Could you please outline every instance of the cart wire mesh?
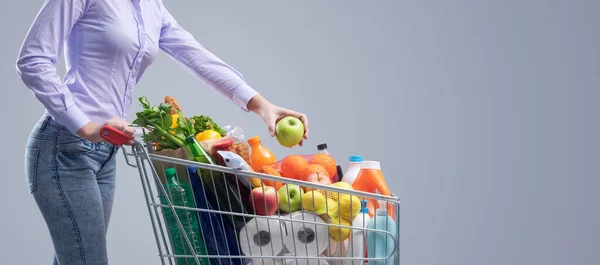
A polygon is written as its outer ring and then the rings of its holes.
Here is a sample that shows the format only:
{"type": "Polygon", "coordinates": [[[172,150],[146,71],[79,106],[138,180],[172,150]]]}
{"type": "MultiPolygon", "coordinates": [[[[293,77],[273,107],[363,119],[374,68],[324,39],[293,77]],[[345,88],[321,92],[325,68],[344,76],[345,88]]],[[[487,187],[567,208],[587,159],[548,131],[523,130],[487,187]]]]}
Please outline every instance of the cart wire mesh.
{"type": "Polygon", "coordinates": [[[359,265],[367,262],[371,265],[400,265],[399,236],[400,205],[398,197],[376,194],[248,171],[236,170],[221,166],[154,154],[154,145],[135,140],[131,148],[122,148],[127,164],[138,169],[161,264],[234,265],[359,265]],[[358,215],[354,200],[376,202],[372,213],[359,215],[376,223],[374,228],[367,228],[367,219],[361,227],[352,226],[351,220],[358,215]],[[300,209],[291,213],[284,212],[281,208],[298,209],[298,202],[288,198],[281,203],[280,195],[286,196],[299,187],[304,190],[315,190],[320,192],[304,192],[300,202],[300,209]],[[257,194],[245,185],[250,177],[273,183],[274,187],[282,186],[273,193],[269,186],[263,185],[257,194]],[[272,209],[274,199],[267,196],[274,196],[278,209],[274,214],[256,215],[253,208],[272,209]],[[164,172],[169,168],[175,169],[175,176],[168,180],[164,172]],[[388,215],[394,222],[386,222],[382,225],[377,218],[388,219],[388,215]],[[377,213],[377,209],[387,209],[387,216],[377,213]],[[354,235],[363,239],[353,240],[354,235]],[[343,195],[347,200],[340,200],[343,195]]]}

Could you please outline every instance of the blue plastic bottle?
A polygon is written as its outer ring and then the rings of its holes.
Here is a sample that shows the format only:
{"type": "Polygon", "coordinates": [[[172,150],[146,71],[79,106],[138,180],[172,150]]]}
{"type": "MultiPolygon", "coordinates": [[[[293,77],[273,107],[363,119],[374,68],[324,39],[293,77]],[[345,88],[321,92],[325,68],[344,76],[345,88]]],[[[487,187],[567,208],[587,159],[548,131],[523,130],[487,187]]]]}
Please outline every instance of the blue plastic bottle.
{"type": "MultiPolygon", "coordinates": [[[[399,241],[396,231],[396,224],[392,218],[388,214],[387,207],[382,206],[368,223],[368,228],[371,229],[380,230],[383,232],[369,231],[367,232],[368,258],[385,258],[391,256],[387,259],[383,260],[369,260],[368,265],[393,265],[395,260],[395,255],[389,256],[394,253],[394,249],[395,241],[399,241]],[[386,231],[392,234],[393,238],[391,237],[383,231],[386,231]]],[[[380,205],[385,205],[385,203],[380,203],[380,205]]]]}
{"type": "MultiPolygon", "coordinates": [[[[201,231],[204,236],[205,244],[207,248],[208,255],[219,256],[241,256],[238,246],[234,227],[224,217],[217,213],[202,212],[198,211],[199,220],[199,224],[201,231]]],[[[197,173],[197,168],[189,165],[187,169],[194,192],[197,206],[199,208],[213,210],[217,209],[210,202],[205,199],[205,188],[202,181],[197,173]]],[[[240,258],[210,258],[211,265],[242,265],[244,260],[240,258]]],[[[207,183],[208,186],[213,183],[207,183]]]]}

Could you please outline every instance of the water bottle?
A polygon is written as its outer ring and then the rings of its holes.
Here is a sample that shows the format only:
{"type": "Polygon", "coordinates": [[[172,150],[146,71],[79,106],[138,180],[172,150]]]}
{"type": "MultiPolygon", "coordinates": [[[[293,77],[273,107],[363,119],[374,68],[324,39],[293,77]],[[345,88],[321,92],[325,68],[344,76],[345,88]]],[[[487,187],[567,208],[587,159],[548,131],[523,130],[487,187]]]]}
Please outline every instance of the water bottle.
{"type": "MultiPolygon", "coordinates": [[[[170,207],[163,208],[165,220],[168,227],[173,248],[173,252],[177,255],[193,255],[183,233],[181,233],[176,217],[178,217],[183,227],[183,229],[194,249],[197,255],[206,255],[206,250],[202,236],[199,230],[197,213],[193,211],[181,209],[175,209],[176,215],[175,217],[170,207]]],[[[166,182],[164,187],[173,206],[177,206],[195,208],[196,206],[194,200],[192,188],[188,185],[179,181],[176,176],[176,171],[174,167],[165,169],[166,182]]],[[[196,264],[195,258],[176,258],[176,264],[196,264]]],[[[161,202],[166,205],[168,204],[165,195],[161,191],[161,202]]],[[[210,265],[206,259],[199,259],[203,265],[210,265]]]]}
{"type": "Polygon", "coordinates": [[[374,229],[380,231],[367,231],[368,258],[385,258],[391,256],[387,259],[381,260],[369,260],[368,265],[393,265],[395,260],[395,255],[393,255],[395,242],[393,241],[399,241],[396,232],[396,224],[392,218],[388,215],[388,211],[385,202],[379,202],[382,207],[376,211],[376,213],[368,224],[368,229],[374,229]],[[383,232],[385,231],[389,232],[392,236],[391,238],[387,233],[383,232]]]}

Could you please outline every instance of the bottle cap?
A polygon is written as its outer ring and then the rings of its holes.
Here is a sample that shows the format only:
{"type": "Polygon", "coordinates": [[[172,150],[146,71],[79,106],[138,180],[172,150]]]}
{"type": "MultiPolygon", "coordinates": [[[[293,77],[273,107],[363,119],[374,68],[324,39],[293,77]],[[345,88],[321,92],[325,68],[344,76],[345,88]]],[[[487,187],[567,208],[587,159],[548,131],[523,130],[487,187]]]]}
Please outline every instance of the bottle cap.
{"type": "Polygon", "coordinates": [[[176,172],[175,168],[168,168],[164,170],[166,178],[169,179],[175,176],[176,174],[176,172]]]}
{"type": "Polygon", "coordinates": [[[327,149],[327,144],[325,143],[321,144],[320,143],[317,147],[318,150],[321,151],[319,150],[323,150],[327,149]]]}
{"type": "Polygon", "coordinates": [[[191,136],[186,137],[186,142],[191,143],[193,143],[195,139],[195,136],[193,135],[189,135],[191,136]]]}
{"type": "Polygon", "coordinates": [[[338,181],[342,181],[343,175],[343,171],[341,166],[339,165],[337,165],[337,169],[338,181]]]}
{"type": "Polygon", "coordinates": [[[381,169],[380,162],[378,161],[363,161],[361,167],[361,169],[376,169],[380,170],[381,169]]]}
{"type": "Polygon", "coordinates": [[[387,206],[387,202],[382,200],[378,200],[379,208],[377,208],[376,214],[379,215],[387,215],[388,213],[387,206]]]}
{"type": "Polygon", "coordinates": [[[361,200],[361,208],[360,213],[364,213],[367,214],[369,213],[369,209],[367,207],[367,201],[365,200],[361,200]]]}
{"type": "Polygon", "coordinates": [[[247,141],[248,143],[252,145],[253,144],[259,143],[260,141],[260,136],[256,136],[249,138],[247,141]]]}
{"type": "Polygon", "coordinates": [[[349,157],[349,161],[352,162],[363,162],[363,157],[359,155],[353,155],[349,157]]]}
{"type": "Polygon", "coordinates": [[[388,213],[387,208],[381,208],[376,211],[376,215],[380,216],[384,216],[388,215],[388,213]]]}

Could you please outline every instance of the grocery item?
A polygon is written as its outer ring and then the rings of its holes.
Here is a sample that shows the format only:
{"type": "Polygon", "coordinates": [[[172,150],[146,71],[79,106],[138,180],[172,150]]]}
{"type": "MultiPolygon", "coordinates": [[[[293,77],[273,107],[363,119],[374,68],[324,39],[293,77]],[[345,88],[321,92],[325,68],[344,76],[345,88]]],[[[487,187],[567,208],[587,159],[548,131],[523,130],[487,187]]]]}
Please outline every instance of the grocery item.
{"type": "MultiPolygon", "coordinates": [[[[297,211],[292,213],[282,221],[283,239],[284,246],[289,250],[288,256],[300,258],[298,261],[297,265],[309,265],[313,262],[306,263],[301,257],[315,257],[322,253],[329,245],[329,239],[327,225],[317,214],[306,211],[297,211]]],[[[290,259],[286,264],[296,264],[294,259],[290,259]]]]}
{"type": "Polygon", "coordinates": [[[169,114],[174,115],[172,114],[177,114],[180,112],[182,112],[182,108],[181,107],[173,96],[165,96],[164,101],[164,103],[168,104],[173,107],[172,108],[169,112],[169,114]]]}
{"type": "MultiPolygon", "coordinates": [[[[305,181],[319,184],[326,185],[331,185],[331,182],[328,176],[327,175],[317,172],[307,176],[304,180],[305,181]]],[[[311,187],[306,186],[304,187],[305,193],[314,189],[311,187]]]]}
{"type": "Polygon", "coordinates": [[[290,155],[281,160],[280,172],[283,177],[294,179],[300,179],[302,178],[301,174],[304,169],[308,164],[308,163],[305,157],[300,155],[290,155]]]}
{"type": "Polygon", "coordinates": [[[262,187],[257,187],[253,189],[251,195],[249,196],[249,200],[255,212],[255,214],[260,215],[267,216],[275,214],[278,208],[278,202],[275,188],[268,186],[260,186],[262,187]]]}
{"type": "Polygon", "coordinates": [[[251,167],[255,170],[259,170],[262,166],[274,164],[276,162],[276,158],[272,151],[271,151],[262,145],[261,141],[259,136],[254,136],[247,141],[250,146],[252,150],[250,157],[251,163],[251,167]]]}
{"type": "MultiPolygon", "coordinates": [[[[352,219],[352,226],[353,228],[349,239],[348,248],[346,252],[346,257],[364,258],[366,253],[366,248],[367,230],[361,230],[367,228],[368,224],[371,219],[368,214],[367,201],[362,200],[361,203],[361,208],[360,212],[357,216],[352,219]]],[[[364,265],[364,260],[344,260],[342,265],[364,265]]]]}
{"type": "Polygon", "coordinates": [[[337,182],[335,178],[337,171],[337,164],[335,160],[331,155],[322,153],[318,153],[311,158],[309,162],[309,166],[311,164],[317,164],[322,166],[326,169],[332,183],[337,182]]]}
{"type": "MultiPolygon", "coordinates": [[[[226,174],[214,171],[198,168],[198,173],[204,184],[206,196],[210,203],[220,210],[223,211],[248,214],[252,211],[249,203],[246,198],[250,192],[249,182],[238,181],[236,177],[230,174],[226,174]]],[[[198,144],[194,136],[190,136],[186,139],[189,142],[196,161],[202,163],[215,164],[206,153],[200,144],[198,144]]],[[[230,222],[235,229],[240,229],[247,221],[247,217],[232,215],[224,215],[224,219],[230,222]]],[[[221,156],[223,156],[226,164],[228,163],[223,154],[235,155],[233,152],[219,151],[221,156]]],[[[240,157],[239,161],[244,161],[240,157]]],[[[239,177],[243,180],[245,178],[239,177]]]]}
{"type": "Polygon", "coordinates": [[[300,210],[302,207],[302,200],[304,193],[303,189],[299,186],[294,184],[286,184],[278,189],[278,201],[279,199],[278,205],[280,210],[290,213],[296,211],[300,210]]]}
{"type": "Polygon", "coordinates": [[[198,162],[204,163],[215,164],[212,160],[210,155],[206,153],[202,146],[198,143],[194,137],[195,136],[189,135],[186,139],[187,144],[193,155],[195,160],[198,162]]]}
{"type": "MultiPolygon", "coordinates": [[[[240,156],[233,152],[227,151],[221,151],[217,151],[219,157],[221,157],[226,167],[237,170],[253,171],[253,169],[248,165],[246,163],[240,156]]],[[[261,186],[260,179],[252,177],[248,177],[240,175],[236,178],[230,174],[226,174],[234,180],[238,180],[247,190],[251,190],[253,187],[257,187],[261,186]]]]}
{"type": "MultiPolygon", "coordinates": [[[[326,190],[328,191],[323,191],[323,192],[326,196],[327,197],[332,199],[337,202],[339,200],[340,194],[344,194],[344,192],[333,191],[331,190],[326,190]]],[[[351,185],[344,182],[335,182],[337,183],[333,183],[332,186],[338,189],[354,190],[354,189],[351,185]]]]}
{"type": "Polygon", "coordinates": [[[302,206],[304,210],[310,211],[315,213],[318,215],[322,215],[327,214],[328,209],[326,199],[324,195],[321,192],[317,191],[311,191],[309,192],[305,192],[302,197],[302,206]]]}
{"type": "Polygon", "coordinates": [[[310,164],[303,168],[301,175],[300,176],[300,180],[306,180],[310,175],[318,173],[319,174],[323,176],[327,176],[329,179],[329,175],[327,171],[322,165],[316,164],[310,164]]]}
{"type": "Polygon", "coordinates": [[[327,154],[328,154],[327,148],[327,144],[325,143],[317,145],[318,153],[327,154]]]}
{"type": "Polygon", "coordinates": [[[338,226],[329,226],[329,235],[332,240],[336,242],[340,242],[345,240],[349,237],[350,233],[350,230],[351,222],[343,218],[339,218],[338,216],[332,216],[330,215],[331,220],[331,224],[336,225],[340,225],[338,226]]]}
{"type": "Polygon", "coordinates": [[[295,117],[291,116],[286,116],[277,122],[275,129],[275,133],[277,141],[284,147],[292,147],[299,144],[302,140],[304,136],[305,130],[304,125],[301,120],[295,117]]]}
{"type": "Polygon", "coordinates": [[[230,137],[234,142],[233,147],[234,145],[235,152],[243,158],[249,165],[251,164],[249,147],[245,140],[245,137],[243,131],[240,127],[234,127],[236,128],[232,128],[227,132],[226,136],[230,137]]]}
{"type": "Polygon", "coordinates": [[[363,160],[363,157],[358,155],[354,155],[349,157],[349,164],[348,168],[344,174],[342,181],[352,185],[357,177],[360,171],[363,160]]]}
{"type": "Polygon", "coordinates": [[[209,122],[206,123],[206,124],[209,129],[203,131],[196,134],[196,138],[199,142],[212,139],[218,139],[222,137],[221,133],[218,132],[214,130],[211,123],[209,122]]]}
{"type": "MultiPolygon", "coordinates": [[[[364,161],[361,166],[359,173],[352,185],[355,190],[357,190],[372,193],[376,193],[378,192],[383,195],[390,196],[391,194],[388,188],[381,170],[380,162],[376,161],[364,161]]],[[[380,208],[376,201],[372,199],[368,199],[367,207],[369,208],[369,213],[372,218],[375,213],[376,208],[380,208]]],[[[393,219],[394,212],[393,205],[389,204],[388,207],[388,213],[393,219]]]]}
{"type": "MultiPolygon", "coordinates": [[[[271,166],[262,166],[257,172],[264,174],[281,177],[279,171],[271,166]]],[[[271,180],[263,179],[262,182],[265,185],[273,187],[277,189],[278,190],[284,183],[280,181],[273,181],[271,180]]]]}
{"type": "Polygon", "coordinates": [[[358,215],[361,209],[361,201],[358,196],[347,194],[340,194],[338,201],[339,203],[339,212],[341,217],[347,219],[347,220],[351,220],[356,216],[358,215]]]}
{"type": "MultiPolygon", "coordinates": [[[[188,239],[192,244],[197,255],[206,255],[206,248],[204,244],[203,237],[199,230],[198,221],[198,217],[195,212],[182,209],[175,209],[175,215],[171,208],[163,208],[166,223],[169,229],[172,244],[176,255],[193,255],[177,222],[176,215],[179,220],[188,239]]],[[[175,168],[168,168],[164,170],[167,182],[164,186],[167,194],[160,192],[162,204],[168,205],[167,196],[174,206],[196,208],[192,188],[188,185],[180,182],[176,176],[175,168]]],[[[195,263],[195,259],[191,258],[177,258],[177,264],[191,264],[195,263]]],[[[208,265],[208,260],[201,259],[202,264],[208,265]]]]}
{"type": "MultiPolygon", "coordinates": [[[[220,213],[198,211],[199,222],[200,230],[203,236],[208,255],[229,256],[238,256],[240,253],[234,228],[230,222],[224,222],[220,213]]],[[[201,209],[215,210],[215,208],[206,198],[205,188],[200,177],[197,174],[197,167],[186,166],[187,172],[190,178],[191,185],[193,188],[196,206],[201,209]]],[[[210,258],[211,265],[243,265],[242,260],[234,258],[210,258]]]]}
{"type": "Polygon", "coordinates": [[[177,117],[177,126],[171,128],[173,124],[173,118],[170,113],[172,106],[168,104],[161,104],[158,106],[151,106],[146,97],[140,97],[139,100],[144,110],[136,113],[136,118],[132,123],[136,125],[147,128],[148,132],[143,137],[144,142],[154,142],[159,144],[158,148],[163,149],[176,149],[187,145],[185,140],[188,135],[195,135],[195,130],[193,125],[190,121],[186,119],[180,114],[177,117]]]}
{"type": "Polygon", "coordinates": [[[198,133],[203,132],[210,129],[215,131],[221,134],[221,136],[225,136],[226,132],[216,123],[209,117],[204,115],[200,115],[198,116],[192,116],[191,118],[194,122],[194,127],[196,132],[198,133]]]}
{"type": "Polygon", "coordinates": [[[386,207],[377,210],[375,215],[368,223],[368,229],[372,229],[389,232],[392,236],[390,237],[387,233],[376,231],[367,231],[367,238],[368,258],[384,258],[392,255],[389,259],[383,260],[369,260],[368,265],[393,265],[395,258],[392,254],[394,251],[394,240],[397,240],[396,228],[396,224],[392,218],[388,214],[386,207]]]}
{"type": "Polygon", "coordinates": [[[233,150],[233,140],[229,139],[224,139],[222,140],[217,142],[211,147],[212,149],[210,153],[216,154],[214,157],[215,163],[222,166],[226,166],[222,156],[217,152],[220,151],[225,151],[232,152],[233,150]]]}
{"type": "Polygon", "coordinates": [[[342,167],[338,164],[337,167],[337,182],[342,181],[343,177],[344,176],[342,167]]]}

